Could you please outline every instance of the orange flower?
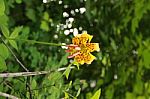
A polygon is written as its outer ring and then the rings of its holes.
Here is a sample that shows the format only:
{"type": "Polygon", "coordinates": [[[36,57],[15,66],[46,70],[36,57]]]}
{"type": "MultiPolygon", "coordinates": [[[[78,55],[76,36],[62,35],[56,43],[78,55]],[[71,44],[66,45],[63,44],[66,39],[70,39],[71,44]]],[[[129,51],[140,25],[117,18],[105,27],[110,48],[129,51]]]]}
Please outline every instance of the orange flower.
{"type": "Polygon", "coordinates": [[[72,43],[74,44],[67,45],[68,49],[65,51],[70,53],[71,54],[67,57],[69,58],[73,58],[74,56],[74,60],[79,63],[81,64],[88,63],[86,64],[91,64],[91,62],[95,59],[97,58],[91,54],[91,52],[96,51],[100,51],[99,44],[97,43],[90,43],[91,40],[93,36],[90,35],[85,32],[81,33],[83,34],[79,34],[75,36],[72,40],[72,43]]]}

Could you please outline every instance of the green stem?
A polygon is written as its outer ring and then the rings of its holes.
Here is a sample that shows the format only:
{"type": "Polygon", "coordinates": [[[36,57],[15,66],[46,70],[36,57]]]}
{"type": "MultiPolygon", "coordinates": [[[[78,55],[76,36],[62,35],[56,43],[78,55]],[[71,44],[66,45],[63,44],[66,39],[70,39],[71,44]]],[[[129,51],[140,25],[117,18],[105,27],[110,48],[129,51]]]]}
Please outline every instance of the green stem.
{"type": "Polygon", "coordinates": [[[34,43],[47,45],[56,46],[67,46],[63,44],[52,43],[39,41],[33,40],[24,39],[12,38],[6,38],[9,40],[16,40],[28,42],[32,43],[30,42],[34,43]]]}

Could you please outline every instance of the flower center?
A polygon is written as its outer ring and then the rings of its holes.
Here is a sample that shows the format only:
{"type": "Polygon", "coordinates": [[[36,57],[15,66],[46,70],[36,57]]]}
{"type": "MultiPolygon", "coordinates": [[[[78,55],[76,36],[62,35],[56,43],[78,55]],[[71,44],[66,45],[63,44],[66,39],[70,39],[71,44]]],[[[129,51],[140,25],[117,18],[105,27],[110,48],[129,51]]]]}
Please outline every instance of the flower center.
{"type": "Polygon", "coordinates": [[[84,43],[82,46],[81,44],[81,52],[84,53],[89,53],[88,49],[84,43]]]}

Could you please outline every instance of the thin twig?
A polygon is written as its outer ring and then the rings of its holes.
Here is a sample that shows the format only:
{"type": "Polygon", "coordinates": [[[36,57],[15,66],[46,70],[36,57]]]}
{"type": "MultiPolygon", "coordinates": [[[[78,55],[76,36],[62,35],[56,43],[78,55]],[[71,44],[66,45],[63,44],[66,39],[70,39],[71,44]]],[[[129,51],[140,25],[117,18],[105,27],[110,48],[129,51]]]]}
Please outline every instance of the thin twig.
{"type": "Polygon", "coordinates": [[[51,72],[49,71],[39,71],[37,72],[25,72],[11,73],[2,73],[1,72],[0,77],[14,77],[25,76],[29,76],[38,75],[47,74],[51,72]]]}
{"type": "Polygon", "coordinates": [[[8,84],[9,83],[5,81],[4,83],[9,89],[13,90],[13,88],[8,84]]]}
{"type": "Polygon", "coordinates": [[[0,92],[0,96],[1,96],[12,99],[20,99],[17,97],[6,93],[0,92]]]}
{"type": "MultiPolygon", "coordinates": [[[[57,72],[58,71],[61,71],[66,70],[67,67],[62,67],[64,68],[58,68],[57,72]]],[[[72,66],[69,68],[72,69],[76,67],[72,66]]]]}
{"type": "Polygon", "coordinates": [[[1,37],[0,37],[2,41],[12,54],[18,63],[28,72],[30,71],[21,63],[21,62],[17,57],[13,51],[11,49],[5,42],[1,37]]]}
{"type": "MultiPolygon", "coordinates": [[[[36,72],[25,72],[11,73],[0,73],[0,77],[2,78],[7,77],[15,77],[24,76],[28,76],[41,75],[50,73],[52,71],[38,71],[36,72]]],[[[61,71],[66,70],[66,67],[62,68],[60,68],[56,71],[61,71]]],[[[70,69],[76,68],[72,66],[71,65],[70,69]]]]}
{"type": "Polygon", "coordinates": [[[29,95],[30,99],[34,99],[32,97],[31,86],[30,87],[31,83],[31,77],[29,77],[31,76],[27,77],[27,81],[26,84],[29,90],[27,91],[29,91],[29,95]]]}

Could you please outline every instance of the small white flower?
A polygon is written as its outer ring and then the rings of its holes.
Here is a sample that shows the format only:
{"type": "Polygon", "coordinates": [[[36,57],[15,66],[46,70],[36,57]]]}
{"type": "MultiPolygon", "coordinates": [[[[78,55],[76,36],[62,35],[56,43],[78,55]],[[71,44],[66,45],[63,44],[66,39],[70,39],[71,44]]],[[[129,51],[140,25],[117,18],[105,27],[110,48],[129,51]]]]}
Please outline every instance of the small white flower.
{"type": "Polygon", "coordinates": [[[75,14],[74,10],[72,10],[69,12],[73,15],[75,15],[75,14]]]}
{"type": "Polygon", "coordinates": [[[70,31],[69,30],[65,30],[64,33],[65,35],[69,35],[70,31]]]}
{"type": "Polygon", "coordinates": [[[58,37],[58,35],[55,34],[54,37],[56,40],[58,37]]]}
{"type": "Polygon", "coordinates": [[[73,29],[70,29],[70,32],[73,32],[73,29]]]}
{"type": "Polygon", "coordinates": [[[60,4],[62,4],[62,1],[60,0],[59,3],[60,4]]]}
{"type": "Polygon", "coordinates": [[[69,18],[69,21],[72,23],[74,20],[74,18],[69,18]]]}
{"type": "Polygon", "coordinates": [[[79,27],[80,32],[82,29],[82,27],[79,27]]]}
{"type": "Polygon", "coordinates": [[[74,28],[73,34],[75,37],[78,33],[78,29],[76,28],[74,28]]]}
{"type": "Polygon", "coordinates": [[[68,24],[68,28],[71,28],[72,26],[72,24],[68,24]]]}
{"type": "Polygon", "coordinates": [[[75,9],[75,13],[76,11],[78,14],[79,10],[80,9],[75,9]]]}
{"type": "Polygon", "coordinates": [[[83,14],[86,10],[86,8],[81,8],[79,9],[81,14],[83,14]]]}
{"type": "Polygon", "coordinates": [[[48,1],[47,0],[43,0],[43,3],[47,3],[48,1]]]}
{"type": "Polygon", "coordinates": [[[69,14],[67,12],[63,12],[63,17],[69,17],[69,14]]]}
{"type": "Polygon", "coordinates": [[[114,78],[114,79],[118,79],[118,77],[115,73],[114,78]]]}

